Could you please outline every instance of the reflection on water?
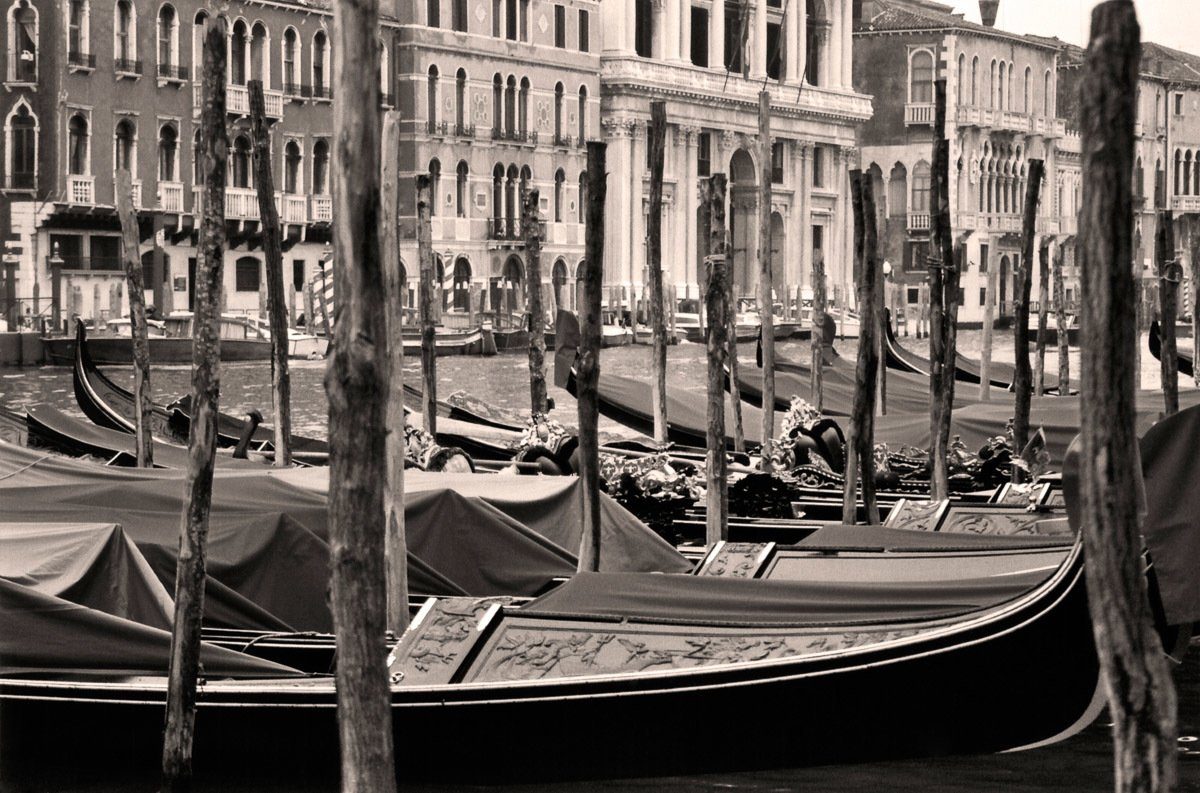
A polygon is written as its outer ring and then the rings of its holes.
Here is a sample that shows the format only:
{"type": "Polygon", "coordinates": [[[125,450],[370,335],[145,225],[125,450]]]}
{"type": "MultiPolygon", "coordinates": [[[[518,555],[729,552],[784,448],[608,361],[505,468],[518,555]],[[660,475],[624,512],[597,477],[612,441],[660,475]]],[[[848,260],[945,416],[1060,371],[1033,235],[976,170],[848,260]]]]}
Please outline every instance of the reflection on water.
{"type": "MultiPolygon", "coordinates": [[[[600,791],[804,791],[808,793],[869,790],[975,793],[979,791],[1014,791],[1048,793],[1112,790],[1112,759],[1109,732],[1103,718],[1079,736],[1056,746],[1024,753],[643,780],[619,780],[520,787],[527,793],[596,793],[600,791]]],[[[460,388],[504,407],[523,409],[528,403],[527,359],[519,353],[485,358],[450,357],[438,359],[439,393],[447,394],[460,388]]],[[[1194,648],[1176,673],[1180,707],[1180,791],[1200,791],[1200,653],[1194,648]]],[[[0,400],[10,406],[46,401],[80,416],[73,394],[69,368],[0,369],[0,400]]],[[[269,363],[225,365],[221,371],[221,410],[237,414],[255,408],[270,416],[270,374],[269,363]]],[[[324,362],[293,362],[291,366],[295,431],[310,435],[325,436],[326,408],[322,383],[324,362]]],[[[790,720],[807,718],[802,710],[788,713],[747,714],[747,724],[696,725],[696,752],[719,751],[721,730],[734,729],[786,730],[790,720]]],[[[669,350],[669,378],[672,385],[704,392],[704,346],[684,343],[669,350]]],[[[644,347],[605,349],[601,360],[603,371],[645,378],[649,364],[649,350],[644,347]]],[[[335,791],[336,783],[306,779],[285,779],[273,784],[238,785],[227,780],[197,789],[231,791],[335,791]]],[[[188,366],[154,367],[152,381],[156,401],[166,402],[188,391],[191,382],[188,366]]],[[[125,793],[150,788],[140,784],[34,785],[30,787],[0,778],[0,791],[61,790],[125,793]]],[[[1051,648],[1046,656],[1013,667],[1014,681],[996,680],[996,686],[1017,685],[1021,675],[1037,674],[1038,667],[1055,663],[1051,648]]],[[[550,385],[562,421],[574,423],[574,404],[569,394],[550,385]]],[[[1142,357],[1143,387],[1158,386],[1158,362],[1146,353],[1142,357]]],[[[998,332],[995,341],[995,359],[1013,361],[1011,334],[998,332]]],[[[786,342],[780,345],[780,356],[807,360],[808,342],[786,342]]],[[[960,349],[977,358],[981,335],[976,331],[960,332],[960,349]]],[[[124,385],[132,382],[132,370],[107,368],[105,372],[124,385]]],[[[901,338],[903,344],[927,355],[928,342],[901,338]]],[[[854,356],[855,342],[847,339],[836,344],[843,355],[854,356]]],[[[753,366],[753,345],[741,345],[743,365],[753,366]]],[[[1046,373],[1056,378],[1057,364],[1052,347],[1047,357],[1046,373]]],[[[444,793],[449,787],[405,786],[405,790],[444,793]]],[[[1071,350],[1072,377],[1079,375],[1079,351],[1071,350]]],[[[418,379],[415,360],[405,370],[418,379]]],[[[619,427],[603,419],[605,430],[620,431],[619,427]]],[[[495,740],[521,739],[497,733],[495,740]]],[[[1190,387],[1190,379],[1181,379],[1181,387],[1190,387]]]]}

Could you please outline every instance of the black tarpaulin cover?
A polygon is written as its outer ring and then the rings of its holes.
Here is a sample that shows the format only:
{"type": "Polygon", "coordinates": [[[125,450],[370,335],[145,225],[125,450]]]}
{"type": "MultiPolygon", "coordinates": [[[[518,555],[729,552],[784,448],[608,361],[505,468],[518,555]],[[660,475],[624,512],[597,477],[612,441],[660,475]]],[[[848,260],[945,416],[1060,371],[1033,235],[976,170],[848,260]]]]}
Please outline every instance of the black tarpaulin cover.
{"type": "Polygon", "coordinates": [[[1046,572],[929,583],[814,583],[684,575],[579,573],[559,587],[523,607],[522,611],[552,614],[618,618],[662,622],[796,625],[813,623],[842,624],[857,622],[898,622],[956,616],[1007,601],[1032,589],[1047,578],[1046,572]]]}

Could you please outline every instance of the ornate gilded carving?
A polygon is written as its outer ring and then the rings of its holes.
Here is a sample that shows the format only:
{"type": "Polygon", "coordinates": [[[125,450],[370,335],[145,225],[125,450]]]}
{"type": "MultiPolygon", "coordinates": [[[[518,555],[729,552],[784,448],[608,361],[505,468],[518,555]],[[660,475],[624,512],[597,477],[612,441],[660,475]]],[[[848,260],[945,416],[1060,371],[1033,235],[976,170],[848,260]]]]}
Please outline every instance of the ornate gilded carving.
{"type": "Polygon", "coordinates": [[[902,499],[890,511],[884,525],[893,528],[901,528],[928,531],[936,531],[949,504],[944,501],[919,501],[907,499],[902,499]]]}
{"type": "Polygon", "coordinates": [[[394,675],[398,672],[403,673],[398,684],[409,685],[451,682],[467,653],[478,639],[481,618],[496,604],[503,605],[512,601],[509,597],[488,598],[439,598],[424,615],[419,624],[411,627],[393,649],[394,660],[388,670],[394,675]]]}
{"type": "Polygon", "coordinates": [[[744,578],[755,578],[771,548],[771,543],[736,543],[724,542],[703,568],[702,575],[744,578]]]}
{"type": "Polygon", "coordinates": [[[943,522],[940,531],[1012,536],[1013,535],[1036,535],[1041,533],[1037,524],[1046,517],[1043,513],[1009,508],[988,510],[952,510],[943,522]]]}

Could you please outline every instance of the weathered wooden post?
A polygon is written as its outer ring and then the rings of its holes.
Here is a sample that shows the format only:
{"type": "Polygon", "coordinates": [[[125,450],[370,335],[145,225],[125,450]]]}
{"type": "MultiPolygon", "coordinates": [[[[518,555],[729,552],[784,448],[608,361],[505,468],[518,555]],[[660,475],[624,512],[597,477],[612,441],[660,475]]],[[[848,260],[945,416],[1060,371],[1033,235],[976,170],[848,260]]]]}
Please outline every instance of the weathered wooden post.
{"type": "Polygon", "coordinates": [[[128,285],[134,374],[135,419],[137,460],[139,467],[153,467],[153,441],[151,429],[152,399],[150,380],[150,359],[142,267],[139,251],[138,220],[133,206],[131,177],[127,169],[119,169],[116,174],[115,189],[117,210],[122,233],[121,238],[122,259],[128,285]]]}
{"type": "Polygon", "coordinates": [[[384,290],[384,311],[386,324],[387,394],[385,450],[388,488],[385,498],[385,531],[384,550],[387,588],[387,628],[398,637],[409,625],[406,529],[404,503],[404,468],[407,449],[403,397],[403,315],[404,285],[401,279],[401,264],[399,248],[399,181],[400,113],[393,110],[384,113],[381,142],[380,231],[381,266],[384,290]]]}
{"type": "Polygon", "coordinates": [[[998,284],[998,271],[989,263],[983,263],[987,268],[983,319],[982,324],[982,340],[980,372],[980,400],[985,402],[990,401],[991,393],[991,366],[995,309],[998,284]]]}
{"type": "Polygon", "coordinates": [[[528,356],[531,402],[531,411],[543,414],[547,412],[547,390],[545,378],[545,316],[542,301],[541,264],[542,228],[539,216],[540,193],[536,188],[530,188],[524,197],[522,224],[526,244],[527,306],[529,314],[529,341],[528,356]]]}
{"type": "MultiPolygon", "coordinates": [[[[1029,437],[1029,420],[1032,391],[1032,374],[1029,357],[1029,303],[1031,288],[1030,272],[1033,260],[1036,231],[1036,217],[1044,168],[1043,160],[1031,158],[1028,163],[1028,183],[1024,206],[1023,227],[1023,243],[1021,260],[1016,270],[1016,282],[1014,293],[1015,381],[1015,412],[1013,424],[1014,449],[1018,452],[1026,447],[1029,437]]],[[[1013,466],[1013,480],[1020,481],[1021,469],[1013,466]]]]}
{"type": "Polygon", "coordinates": [[[1091,43],[1084,60],[1080,102],[1083,186],[1080,225],[1084,331],[1081,415],[1081,520],[1090,612],[1113,726],[1116,792],[1171,791],[1177,775],[1178,756],[1175,687],[1151,618],[1146,586],[1138,498],[1140,476],[1132,360],[1134,311],[1129,298],[1134,289],[1131,274],[1132,182],[1137,89],[1141,56],[1135,9],[1131,0],[1109,0],[1093,11],[1091,43]]]}
{"type": "Polygon", "coordinates": [[[587,144],[587,199],[585,219],[585,257],[583,265],[583,301],[579,308],[581,323],[581,336],[576,375],[579,430],[580,475],[583,504],[582,515],[583,524],[579,563],[579,571],[598,571],[600,567],[601,547],[601,524],[599,486],[598,395],[601,341],[601,309],[605,225],[604,208],[606,197],[606,143],[590,140],[587,144]]]}
{"type": "Polygon", "coordinates": [[[1065,286],[1063,278],[1063,260],[1065,253],[1065,245],[1058,245],[1052,265],[1053,269],[1055,314],[1058,331],[1057,341],[1058,359],[1058,395],[1063,396],[1070,394],[1070,383],[1069,338],[1066,330],[1067,316],[1065,296],[1065,286]]]}
{"type": "Polygon", "coordinates": [[[823,252],[814,250],[811,276],[812,280],[813,300],[811,319],[812,324],[811,341],[811,397],[813,405],[819,410],[823,410],[823,361],[824,329],[826,302],[826,279],[823,252]]]}
{"type": "MultiPolygon", "coordinates": [[[[737,303],[732,269],[729,265],[727,256],[723,280],[726,287],[726,302],[727,330],[726,334],[727,360],[729,375],[729,389],[733,422],[734,449],[739,453],[745,453],[744,426],[740,395],[738,351],[737,346],[737,303]]],[[[716,222],[717,217],[713,214],[712,219],[714,232],[718,227],[716,222]]],[[[720,217],[722,224],[726,221],[723,213],[720,217]]]]}
{"type": "Polygon", "coordinates": [[[269,132],[267,126],[262,81],[252,79],[248,84],[254,143],[255,182],[261,223],[266,279],[266,305],[271,335],[272,357],[272,391],[274,419],[274,463],[278,468],[291,466],[291,425],[290,380],[288,357],[288,322],[285,302],[281,231],[274,193],[269,132]]]}
{"type": "Polygon", "coordinates": [[[650,187],[647,223],[647,268],[650,306],[649,317],[652,335],[651,366],[651,378],[654,424],[654,438],[657,444],[665,444],[668,439],[666,377],[667,343],[663,312],[663,280],[661,259],[662,197],[666,124],[666,106],[664,100],[651,101],[651,117],[648,133],[650,165],[650,187]]]}
{"type": "Polygon", "coordinates": [[[315,319],[315,302],[312,282],[306,279],[303,288],[303,299],[305,323],[305,332],[316,336],[318,330],[315,319]]]}
{"type": "Polygon", "coordinates": [[[428,174],[419,174],[416,178],[417,204],[417,232],[419,267],[418,312],[420,327],[420,343],[423,386],[422,411],[423,428],[428,432],[435,435],[437,422],[435,322],[434,315],[434,290],[435,268],[432,249],[431,206],[432,201],[430,180],[428,174]]]}
{"type": "MultiPolygon", "coordinates": [[[[709,320],[706,338],[708,376],[707,381],[706,536],[707,547],[711,548],[719,541],[728,540],[728,508],[724,378],[726,359],[729,355],[731,345],[725,337],[732,325],[728,265],[726,257],[725,207],[726,181],[725,174],[717,173],[709,177],[707,196],[710,227],[709,254],[707,258],[707,282],[705,300],[709,320]]],[[[736,405],[737,395],[731,392],[730,400],[736,405]]],[[[773,409],[773,406],[764,405],[764,409],[773,409]]]]}
{"type": "Polygon", "coordinates": [[[1160,357],[1161,386],[1163,392],[1165,414],[1170,415],[1179,411],[1177,345],[1176,338],[1177,296],[1181,273],[1175,253],[1173,218],[1171,210],[1161,210],[1159,214],[1156,237],[1156,255],[1159,285],[1161,342],[1160,357]]]}
{"type": "MultiPolygon", "coordinates": [[[[1049,251],[1050,243],[1049,239],[1044,239],[1039,247],[1039,292],[1038,325],[1036,341],[1036,352],[1034,364],[1034,387],[1036,396],[1042,396],[1044,392],[1046,347],[1048,342],[1049,267],[1049,251]]],[[[1066,334],[1065,328],[1059,328],[1057,334],[1066,334]]]]}
{"type": "MultiPolygon", "coordinates": [[[[166,717],[162,761],[164,787],[172,791],[189,789],[192,775],[192,751],[205,586],[205,560],[216,438],[217,403],[219,392],[220,317],[219,312],[225,242],[225,194],[228,141],[226,126],[226,21],[222,15],[209,18],[204,36],[202,69],[203,101],[200,123],[204,193],[195,288],[193,362],[188,469],[185,481],[186,510],[182,516],[174,595],[175,606],[168,676],[166,717]]],[[[141,298],[141,284],[131,291],[130,302],[141,298]]]]}
{"type": "Polygon", "coordinates": [[[936,214],[931,219],[932,229],[931,250],[928,262],[929,274],[930,309],[929,333],[930,345],[930,443],[931,469],[931,500],[942,500],[948,498],[949,492],[946,451],[943,441],[943,424],[948,429],[950,416],[944,414],[942,392],[954,378],[953,369],[947,372],[945,368],[947,333],[945,311],[946,290],[944,284],[948,269],[955,264],[942,254],[946,247],[941,237],[941,225],[936,213],[943,201],[942,191],[947,189],[949,164],[943,161],[946,117],[946,103],[945,82],[940,80],[935,83],[935,117],[932,158],[932,176],[930,188],[930,205],[936,214]]]}
{"type": "Polygon", "coordinates": [[[868,523],[875,526],[880,522],[875,496],[875,475],[873,434],[879,351],[878,334],[880,327],[876,313],[878,308],[879,266],[876,254],[877,238],[872,179],[864,176],[861,170],[854,169],[850,173],[855,228],[854,233],[855,256],[858,266],[858,297],[860,328],[856,372],[856,386],[851,415],[849,440],[847,449],[842,522],[849,525],[856,522],[859,478],[868,523]]]}
{"type": "Polygon", "coordinates": [[[771,257],[771,216],[772,180],[772,145],[770,131],[771,99],[770,92],[764,89],[759,92],[758,117],[759,170],[758,221],[758,282],[757,299],[759,311],[762,358],[761,469],[770,472],[774,429],[775,382],[775,361],[773,277],[771,257]]]}
{"type": "Polygon", "coordinates": [[[933,241],[938,250],[941,295],[941,381],[938,396],[938,436],[933,443],[939,461],[935,471],[940,480],[938,484],[939,499],[950,497],[946,457],[949,448],[956,380],[957,319],[960,299],[959,294],[961,263],[963,257],[962,244],[955,245],[951,223],[950,200],[950,145],[946,135],[946,80],[940,79],[934,83],[939,111],[935,117],[936,134],[931,195],[933,241]]]}
{"type": "Polygon", "coordinates": [[[334,104],[333,235],[337,306],[336,336],[324,383],[329,404],[330,465],[328,505],[333,609],[337,653],[336,676],[342,791],[392,793],[395,789],[394,749],[386,658],[387,598],[385,499],[389,360],[385,288],[380,232],[381,132],[379,74],[380,60],[378,0],[351,0],[334,4],[334,51],[343,55],[334,61],[334,104]]]}

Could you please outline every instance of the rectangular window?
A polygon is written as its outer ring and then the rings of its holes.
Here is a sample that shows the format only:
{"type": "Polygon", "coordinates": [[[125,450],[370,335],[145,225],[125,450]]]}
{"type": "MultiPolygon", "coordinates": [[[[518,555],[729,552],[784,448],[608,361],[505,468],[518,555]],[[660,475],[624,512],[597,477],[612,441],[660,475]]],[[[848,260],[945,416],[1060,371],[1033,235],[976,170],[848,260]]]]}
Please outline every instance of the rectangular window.
{"type": "Polygon", "coordinates": [[[782,184],[784,180],[784,141],[778,140],[773,143],[771,161],[771,180],[773,184],[782,184]]]}
{"type": "Polygon", "coordinates": [[[812,228],[812,247],[814,254],[819,251],[823,251],[823,235],[824,227],[820,225],[814,225],[812,228]]]}
{"type": "Polygon", "coordinates": [[[813,147],[812,160],[812,186],[819,188],[825,187],[824,161],[825,155],[825,151],[823,147],[818,145],[813,147]]]}
{"type": "Polygon", "coordinates": [[[986,288],[982,287],[979,290],[979,306],[985,306],[986,302],[986,288]]]}
{"type": "Polygon", "coordinates": [[[711,175],[711,134],[707,132],[701,132],[698,137],[698,176],[707,177],[711,175]]]}
{"type": "Polygon", "coordinates": [[[566,33],[565,28],[565,7],[562,5],[554,5],[554,46],[557,48],[565,48],[566,33]]]}
{"type": "Polygon", "coordinates": [[[780,79],[783,67],[781,55],[781,25],[776,23],[768,22],[766,33],[766,70],[768,78],[775,80],[780,79]]]}
{"type": "Polygon", "coordinates": [[[646,59],[652,56],[653,46],[653,0],[634,0],[634,18],[635,54],[646,59]]]}
{"type": "Polygon", "coordinates": [[[930,174],[918,171],[914,171],[912,179],[912,192],[911,211],[914,213],[928,213],[930,210],[930,174]]]}
{"type": "Polygon", "coordinates": [[[108,236],[92,235],[90,239],[90,256],[94,262],[93,269],[99,268],[117,270],[121,268],[120,259],[120,238],[115,236],[108,236]]]}
{"type": "Polygon", "coordinates": [[[304,289],[305,271],[306,265],[304,260],[293,260],[293,285],[294,291],[300,292],[304,289]]]}
{"type": "Polygon", "coordinates": [[[459,32],[468,32],[468,15],[467,0],[452,0],[452,26],[454,31],[459,32]]]}
{"type": "Polygon", "coordinates": [[[260,273],[261,269],[259,260],[250,258],[244,258],[236,261],[235,282],[235,290],[241,292],[257,292],[260,287],[260,273]]]}
{"type": "Polygon", "coordinates": [[[579,10],[578,15],[578,48],[580,52],[590,52],[590,37],[589,12],[585,10],[579,10]]]}
{"type": "Polygon", "coordinates": [[[979,269],[981,273],[987,273],[989,265],[989,246],[985,244],[981,244],[980,249],[980,260],[979,269]]]}
{"type": "Polygon", "coordinates": [[[695,66],[709,67],[709,13],[707,9],[701,7],[691,6],[691,26],[690,59],[695,66]]]}
{"type": "Polygon", "coordinates": [[[907,290],[907,304],[914,305],[918,303],[920,299],[919,294],[920,292],[919,287],[909,287],[907,290]]]}
{"type": "Polygon", "coordinates": [[[747,33],[749,22],[739,11],[739,7],[735,4],[727,4],[725,14],[725,62],[724,66],[728,71],[740,74],[743,70],[743,44],[745,40],[743,36],[747,33]]]}
{"type": "Polygon", "coordinates": [[[76,234],[50,234],[51,254],[57,254],[64,262],[64,267],[68,269],[80,269],[84,266],[81,262],[83,258],[83,236],[76,234]]]}

